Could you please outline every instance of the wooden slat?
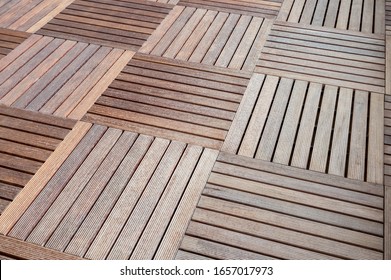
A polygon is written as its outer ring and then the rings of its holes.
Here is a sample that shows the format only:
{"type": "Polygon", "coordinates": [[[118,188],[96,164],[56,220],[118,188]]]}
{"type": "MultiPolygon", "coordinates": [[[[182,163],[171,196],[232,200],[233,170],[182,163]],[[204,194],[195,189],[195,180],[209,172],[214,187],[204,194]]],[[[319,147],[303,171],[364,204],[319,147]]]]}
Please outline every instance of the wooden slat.
{"type": "Polygon", "coordinates": [[[0,27],[1,27],[34,33],[36,31],[49,21],[52,17],[58,13],[72,2],[74,0],[67,0],[63,1],[57,0],[43,0],[45,1],[37,0],[33,0],[28,2],[18,1],[12,1],[3,6],[2,20],[0,22],[0,27]]]}
{"type": "Polygon", "coordinates": [[[281,242],[279,243],[287,244],[332,255],[343,258],[348,258],[361,259],[365,258],[374,259],[382,259],[383,254],[375,251],[357,247],[342,243],[313,236],[303,233],[299,233],[285,229],[280,228],[251,221],[236,217],[198,208],[193,215],[192,220],[203,223],[210,224],[219,227],[228,227],[232,230],[243,233],[256,236],[261,238],[281,242]]]}
{"type": "Polygon", "coordinates": [[[269,0],[257,2],[253,1],[237,0],[239,1],[227,0],[180,0],[178,4],[184,6],[202,8],[224,12],[248,15],[264,18],[275,18],[277,15],[282,2],[281,0],[269,1],[269,0]]]}
{"type": "Polygon", "coordinates": [[[9,197],[6,190],[0,189],[0,197],[6,197],[12,201],[16,195],[28,182],[31,178],[41,167],[45,161],[67,135],[75,123],[74,121],[66,120],[26,111],[0,106],[0,170],[1,168],[0,182],[8,184],[18,186],[18,190],[13,196],[9,197]]]}
{"type": "MultiPolygon", "coordinates": [[[[334,185],[344,182],[359,183],[349,179],[331,180],[330,175],[319,177],[317,172],[303,171],[308,177],[299,179],[307,181],[302,186],[310,186],[309,177],[324,185],[319,189],[326,192],[309,198],[307,192],[289,193],[288,189],[296,184],[294,177],[296,169],[291,167],[275,166],[271,163],[221,152],[201,197],[181,245],[180,249],[193,254],[221,259],[259,258],[316,259],[338,258],[349,259],[383,259],[383,211],[377,211],[375,207],[382,207],[383,193],[377,199],[377,206],[372,206],[356,214],[352,212],[362,207],[358,201],[353,202],[356,195],[352,193],[345,197],[353,205],[330,202],[321,206],[324,196],[333,192],[334,185]],[[259,173],[262,169],[285,177],[280,177],[273,182],[273,186],[268,185],[268,175],[259,173]],[[283,174],[288,168],[292,173],[283,174]],[[230,249],[231,245],[238,249],[230,249]],[[241,180],[246,177],[250,180],[241,180]]],[[[341,200],[346,189],[340,189],[341,193],[335,197],[341,200]]],[[[382,190],[382,185],[375,185],[378,190],[382,190]]],[[[367,196],[372,191],[368,188],[367,196]]]]}
{"type": "Polygon", "coordinates": [[[383,145],[381,141],[383,133],[381,116],[383,109],[382,95],[332,86],[298,80],[291,80],[268,75],[263,80],[263,76],[254,75],[251,80],[224,144],[222,150],[228,152],[269,161],[365,181],[382,184],[383,145]],[[370,134],[366,120],[370,119],[371,110],[376,112],[370,134]],[[371,153],[366,153],[367,146],[371,146],[371,153]],[[292,81],[284,86],[285,81],[292,81]],[[280,88],[284,90],[279,93],[280,88]]]}
{"type": "Polygon", "coordinates": [[[57,197],[51,204],[37,225],[35,225],[34,229],[29,235],[26,241],[38,244],[46,243],[49,238],[53,233],[56,225],[62,220],[72,205],[75,199],[79,196],[81,192],[97,170],[102,162],[118,139],[121,133],[120,131],[113,129],[108,129],[96,145],[88,155],[76,172],[64,187],[60,194],[57,197]]]}
{"type": "Polygon", "coordinates": [[[172,5],[166,4],[161,4],[157,5],[150,2],[135,2],[125,0],[114,4],[106,1],[95,1],[81,0],[73,3],[67,7],[51,21],[36,33],[44,35],[54,35],[61,38],[73,40],[77,39],[82,42],[105,45],[105,46],[137,51],[148,37],[171,10],[172,5]],[[105,33],[88,31],[92,27],[103,28],[107,31],[105,33]],[[128,12],[132,14],[134,19],[127,19],[128,12]],[[125,30],[129,32],[126,34],[116,30],[125,30]],[[115,36],[108,35],[108,33],[115,34],[115,36]],[[61,24],[57,23],[60,19],[61,24]]]}
{"type": "MultiPolygon", "coordinates": [[[[61,117],[70,117],[76,119],[80,119],[112,81],[132,56],[133,52],[114,49],[70,41],[55,39],[39,52],[42,44],[46,44],[49,38],[43,37],[31,48],[20,56],[25,58],[34,57],[24,65],[20,57],[3,70],[4,83],[0,87],[2,91],[0,103],[17,108],[27,109],[61,117]],[[36,58],[44,54],[48,58],[43,57],[41,61],[36,58]],[[36,67],[33,71],[31,67],[36,67]],[[32,63],[33,59],[37,62],[32,63]],[[53,44],[62,44],[57,46],[53,44]]],[[[14,52],[19,51],[15,48],[14,52]]]]}
{"type": "Polygon", "coordinates": [[[290,0],[283,3],[278,20],[287,20],[292,23],[309,24],[317,26],[322,26],[332,28],[336,28],[345,30],[360,31],[364,33],[369,33],[384,34],[384,22],[385,18],[384,7],[385,7],[384,0],[377,1],[371,0],[327,0],[321,1],[311,0],[290,0]]]}
{"type": "MultiPolygon", "coordinates": [[[[57,169],[55,169],[49,178],[44,178],[45,183],[41,188],[42,191],[35,197],[29,199],[30,204],[25,208],[30,207],[23,214],[8,235],[21,239],[26,239],[39,221],[36,217],[42,217],[61,191],[65,186],[68,180],[77,170],[84,159],[89,153],[105,131],[107,128],[100,126],[94,126],[73,151],[71,155],[67,157],[65,163],[60,166],[56,164],[57,169]],[[57,171],[54,176],[52,174],[57,171]]],[[[71,142],[70,145],[75,144],[71,142]]]]}
{"type": "Polygon", "coordinates": [[[90,126],[89,124],[78,123],[72,131],[67,136],[52,155],[41,168],[30,182],[25,187],[14,201],[14,202],[0,217],[0,234],[7,234],[23,213],[29,206],[34,199],[53,174],[67,157],[69,153],[83,136],[86,131],[90,126]]]}
{"type": "Polygon", "coordinates": [[[112,247],[109,254],[107,255],[107,259],[129,259],[130,255],[145,227],[145,225],[148,221],[165,188],[167,185],[173,172],[174,172],[186,145],[178,142],[173,142],[167,149],[164,155],[145,188],[144,192],[137,196],[138,200],[136,205],[131,201],[127,201],[133,209],[112,247]]]}
{"type": "Polygon", "coordinates": [[[186,184],[191,177],[193,171],[201,154],[202,150],[200,147],[189,147],[185,150],[184,154],[175,171],[172,178],[168,184],[157,207],[153,213],[143,233],[134,248],[131,259],[152,259],[156,250],[157,249],[162,238],[164,236],[166,227],[170,224],[171,218],[174,213],[180,197],[185,191],[186,184]]]}
{"type": "Polygon", "coordinates": [[[53,249],[80,256],[95,259],[130,259],[175,258],[179,245],[196,204],[217,156],[217,152],[198,146],[140,135],[122,130],[94,125],[79,138],[73,149],[45,182],[40,193],[33,198],[27,209],[13,226],[8,235],[53,249]]]}
{"type": "Polygon", "coordinates": [[[21,43],[30,36],[30,34],[23,32],[0,28],[0,49],[1,49],[0,53],[4,56],[8,54],[14,49],[21,43]]]}
{"type": "MultiPolygon", "coordinates": [[[[147,154],[154,137],[146,136],[139,136],[132,147],[127,153],[117,170],[104,189],[99,197],[95,202],[92,208],[84,220],[80,225],[75,234],[70,241],[65,251],[72,254],[83,256],[87,251],[90,245],[104,223],[112,208],[116,203],[118,199],[137,169],[143,170],[147,161],[152,167],[153,162],[151,156],[155,150],[153,149],[147,154]]],[[[66,226],[73,228],[78,228],[73,224],[79,220],[77,220],[66,226]]],[[[68,236],[64,236],[64,241],[68,242],[68,236]]]]}
{"type": "Polygon", "coordinates": [[[96,102],[83,119],[141,133],[149,134],[213,148],[220,148],[232,119],[230,116],[239,104],[242,95],[248,82],[248,74],[243,74],[235,70],[224,70],[211,66],[205,69],[196,64],[187,62],[179,62],[175,60],[140,54],[136,54],[109,88],[96,102]],[[217,117],[209,116],[210,105],[214,101],[232,105],[232,107],[222,110],[217,117]],[[149,100],[142,101],[145,97],[136,98],[132,97],[134,90],[145,96],[151,95],[160,97],[164,104],[160,102],[151,104],[149,100]],[[177,106],[181,104],[170,99],[181,101],[183,105],[177,106]],[[198,105],[193,104],[196,96],[198,105]],[[216,74],[211,72],[216,69],[216,74]]]}
{"type": "MultiPolygon", "coordinates": [[[[206,258],[221,259],[230,259],[241,260],[245,259],[260,260],[265,260],[274,259],[272,257],[233,247],[223,244],[189,236],[185,236],[181,244],[181,249],[192,252],[192,253],[186,252],[190,255],[186,258],[193,259],[197,259],[197,256],[201,256],[206,258]]],[[[184,258],[183,254],[179,251],[176,257],[176,259],[184,258]]]]}
{"type": "Polygon", "coordinates": [[[262,41],[268,32],[268,21],[250,16],[231,14],[225,13],[187,7],[170,15],[172,19],[167,21],[164,25],[164,30],[156,30],[149,41],[144,44],[140,52],[187,61],[198,62],[205,64],[236,69],[241,69],[252,70],[261,50],[260,45],[263,45],[262,41]]]}
{"type": "Polygon", "coordinates": [[[201,157],[185,192],[182,200],[179,204],[175,213],[162,241],[161,245],[155,254],[154,259],[173,259],[177,250],[179,249],[180,243],[184,235],[194,209],[204,187],[208,176],[214,164],[218,154],[218,152],[210,149],[205,149],[201,157]]]}
{"type": "Polygon", "coordinates": [[[278,22],[273,27],[263,49],[256,68],[256,72],[268,74],[277,74],[284,77],[300,79],[316,82],[326,83],[332,85],[358,89],[372,92],[384,93],[384,41],[379,40],[379,36],[360,33],[342,32],[343,31],[334,32],[335,29],[318,29],[311,27],[296,25],[282,22],[278,22]],[[353,64],[350,63],[351,59],[358,61],[353,64]],[[373,57],[378,61],[370,60],[369,56],[373,57]],[[368,71],[364,78],[362,71],[368,71]],[[367,52],[370,48],[374,51],[367,52]],[[359,61],[366,62],[362,65],[359,61]],[[334,61],[331,57],[338,59],[334,61]]]}
{"type": "Polygon", "coordinates": [[[0,250],[1,254],[5,254],[17,259],[38,260],[81,260],[82,258],[75,256],[63,253],[49,249],[33,244],[25,242],[12,238],[6,236],[0,235],[0,250]]]}

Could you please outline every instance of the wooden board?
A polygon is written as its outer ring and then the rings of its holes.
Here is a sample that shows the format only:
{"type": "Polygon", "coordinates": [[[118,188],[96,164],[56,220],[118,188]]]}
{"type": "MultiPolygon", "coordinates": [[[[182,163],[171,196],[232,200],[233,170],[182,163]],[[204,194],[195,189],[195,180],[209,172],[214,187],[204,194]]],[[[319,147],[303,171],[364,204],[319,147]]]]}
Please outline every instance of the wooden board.
{"type": "Polygon", "coordinates": [[[63,163],[52,176],[24,213],[7,234],[12,237],[59,251],[91,259],[130,259],[174,258],[181,240],[209,174],[217,157],[217,151],[173,141],[133,133],[97,125],[93,125],[63,163]]]}
{"type": "Polygon", "coordinates": [[[12,107],[31,110],[62,117],[69,117],[75,119],[80,119],[125,65],[132,56],[133,52],[95,45],[37,35],[33,35],[2,60],[2,71],[0,75],[0,103],[12,107]]]}
{"type": "Polygon", "coordinates": [[[25,32],[17,31],[8,29],[0,28],[0,59],[7,55],[9,53],[21,43],[30,36],[30,34],[25,32]]]}
{"type": "Polygon", "coordinates": [[[25,242],[12,238],[6,236],[0,235],[0,259],[4,259],[35,260],[82,260],[82,258],[68,254],[49,249],[33,244],[25,242]]]}
{"type": "Polygon", "coordinates": [[[141,54],[136,54],[116,79],[88,112],[83,120],[98,123],[136,132],[186,142],[216,149],[220,149],[248,82],[250,76],[248,73],[211,66],[205,67],[195,63],[181,62],[176,60],[141,54]]]}
{"type": "Polygon", "coordinates": [[[141,1],[125,0],[114,3],[112,1],[102,0],[95,1],[87,0],[77,0],[72,3],[52,20],[37,32],[38,34],[88,43],[97,44],[110,47],[136,51],[145,41],[170,11],[173,6],[168,4],[155,3],[147,1],[141,1]]]}
{"type": "Polygon", "coordinates": [[[385,0],[323,0],[319,1],[313,0],[290,0],[288,1],[284,1],[279,15],[277,19],[283,21],[295,23],[308,24],[346,30],[359,31],[366,33],[371,33],[384,34],[385,12],[384,13],[385,4],[385,0]]]}
{"type": "Polygon", "coordinates": [[[1,16],[0,23],[0,27],[22,31],[34,32],[40,28],[50,20],[74,0],[32,0],[28,1],[18,0],[11,0],[0,7],[0,12],[1,16]]]}
{"type": "Polygon", "coordinates": [[[75,124],[73,120],[67,120],[38,113],[25,111],[18,109],[11,108],[0,105],[0,185],[1,213],[4,209],[16,196],[38,170],[50,155],[66,136],[75,124]]]}
{"type": "Polygon", "coordinates": [[[387,36],[391,35],[391,2],[390,0],[386,0],[385,7],[385,22],[386,34],[387,36]]]}
{"type": "Polygon", "coordinates": [[[284,0],[257,0],[253,1],[239,0],[234,1],[232,0],[180,0],[178,4],[184,6],[200,8],[206,8],[212,10],[223,12],[255,16],[262,18],[276,18],[277,15],[283,1],[284,0]]]}
{"type": "Polygon", "coordinates": [[[226,259],[252,258],[257,253],[259,258],[306,259],[383,259],[383,186],[372,184],[372,188],[377,190],[378,196],[364,191],[367,184],[347,179],[342,179],[328,175],[326,182],[313,171],[303,171],[300,178],[294,176],[297,169],[221,152],[199,202],[180,249],[189,253],[213,258],[226,259]],[[339,187],[344,183],[353,184],[360,188],[354,191],[339,187]],[[374,204],[364,206],[356,199],[360,196],[365,196],[364,201],[368,202],[373,199],[374,204]],[[295,187],[301,184],[306,189],[295,187]],[[337,194],[332,199],[332,193],[337,194]],[[274,173],[277,177],[273,180],[274,173]],[[311,184],[319,184],[319,187],[311,184]],[[248,252],[247,258],[244,252],[248,252]]]}
{"type": "Polygon", "coordinates": [[[374,93],[350,90],[350,89],[267,75],[255,74],[252,78],[223,146],[222,150],[228,152],[259,159],[364,181],[383,184],[383,161],[382,157],[383,145],[382,141],[383,129],[382,113],[384,104],[383,95],[374,93]]]}
{"type": "Polygon", "coordinates": [[[164,21],[139,51],[143,53],[161,56],[169,58],[200,63],[222,67],[252,71],[271,26],[272,22],[264,19],[246,15],[239,15],[211,10],[199,9],[188,7],[185,8],[177,6],[164,21]]]}
{"type": "Polygon", "coordinates": [[[282,22],[275,22],[264,46],[259,60],[256,67],[256,72],[306,80],[309,81],[350,88],[381,93],[385,92],[384,72],[385,58],[385,47],[384,36],[347,31],[337,31],[333,29],[318,28],[313,26],[282,22]]]}

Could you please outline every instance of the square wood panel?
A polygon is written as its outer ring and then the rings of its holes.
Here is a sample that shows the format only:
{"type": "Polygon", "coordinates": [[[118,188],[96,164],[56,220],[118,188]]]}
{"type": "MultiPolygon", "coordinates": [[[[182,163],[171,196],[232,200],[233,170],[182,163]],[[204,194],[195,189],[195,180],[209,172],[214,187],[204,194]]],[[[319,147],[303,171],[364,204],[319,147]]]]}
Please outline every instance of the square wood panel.
{"type": "Polygon", "coordinates": [[[24,187],[39,169],[71,130],[75,124],[75,121],[44,115],[39,113],[10,108],[0,105],[0,214],[24,187]]]}
{"type": "Polygon", "coordinates": [[[132,52],[113,48],[38,35],[33,35],[3,59],[0,68],[0,103],[12,107],[31,110],[62,117],[67,117],[75,119],[80,119],[110,83],[126,64],[133,54],[132,52]]]}
{"type": "Polygon", "coordinates": [[[12,30],[8,29],[0,28],[0,59],[7,55],[9,53],[30,36],[30,34],[29,33],[12,30]]]}
{"type": "Polygon", "coordinates": [[[286,0],[284,2],[277,20],[290,22],[294,23],[309,24],[317,26],[322,26],[346,30],[357,31],[368,33],[384,34],[385,16],[384,8],[385,6],[385,0],[286,0]]]}
{"type": "Polygon", "coordinates": [[[116,79],[90,109],[83,120],[102,124],[140,133],[191,143],[217,149],[221,147],[249,80],[251,74],[238,71],[211,66],[207,66],[148,55],[136,54],[116,79]]]}
{"type": "Polygon", "coordinates": [[[253,71],[255,66],[256,61],[272,24],[272,21],[247,15],[243,15],[188,7],[181,7],[179,6],[174,8],[170,14],[162,23],[140,50],[143,53],[181,60],[223,67],[253,71]]]}
{"type": "Polygon", "coordinates": [[[135,51],[145,42],[150,35],[159,25],[173,7],[172,5],[151,2],[149,1],[125,0],[116,1],[104,0],[76,0],[41,29],[37,33],[43,35],[89,43],[135,51]]]}
{"type": "Polygon", "coordinates": [[[365,183],[285,166],[221,152],[195,211],[177,255],[176,259],[328,259],[383,259],[383,186],[365,183]]]}
{"type": "Polygon", "coordinates": [[[300,79],[361,90],[384,93],[385,79],[385,39],[383,35],[364,34],[347,31],[338,31],[334,29],[329,29],[282,22],[275,22],[264,46],[256,68],[256,72],[300,79]]]}
{"type": "Polygon", "coordinates": [[[259,159],[364,181],[382,184],[383,180],[383,119],[384,95],[363,91],[274,76],[255,74],[251,80],[222,150],[228,152],[259,159]]]}
{"type": "Polygon", "coordinates": [[[142,135],[98,125],[91,125],[83,123],[77,133],[82,136],[75,142],[75,148],[63,157],[63,161],[46,181],[34,187],[42,190],[30,199],[31,203],[10,230],[8,236],[23,240],[72,255],[93,259],[173,259],[178,247],[209,174],[217,157],[218,152],[198,146],[142,135]]]}
{"type": "Polygon", "coordinates": [[[275,18],[277,15],[283,1],[284,0],[255,0],[251,1],[243,0],[180,0],[178,4],[179,5],[191,7],[202,8],[223,12],[247,15],[264,18],[275,18]]]}

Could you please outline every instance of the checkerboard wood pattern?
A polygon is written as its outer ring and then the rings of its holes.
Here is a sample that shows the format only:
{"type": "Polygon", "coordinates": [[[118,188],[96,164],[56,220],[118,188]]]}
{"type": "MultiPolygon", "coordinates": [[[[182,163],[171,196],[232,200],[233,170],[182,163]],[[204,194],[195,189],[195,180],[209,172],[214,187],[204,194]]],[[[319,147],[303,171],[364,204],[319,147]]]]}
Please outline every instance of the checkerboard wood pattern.
{"type": "Polygon", "coordinates": [[[68,0],[7,0],[0,3],[0,259],[391,259],[391,98],[391,6],[388,0],[68,0]]]}

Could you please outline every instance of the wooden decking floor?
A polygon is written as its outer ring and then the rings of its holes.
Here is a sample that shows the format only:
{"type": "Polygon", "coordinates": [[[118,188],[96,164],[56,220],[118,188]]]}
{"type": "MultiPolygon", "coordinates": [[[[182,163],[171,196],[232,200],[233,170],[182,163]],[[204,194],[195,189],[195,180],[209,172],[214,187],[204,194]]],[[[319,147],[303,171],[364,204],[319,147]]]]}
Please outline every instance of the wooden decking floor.
{"type": "Polygon", "coordinates": [[[110,1],[106,0],[0,0],[0,259],[343,259],[391,259],[391,0],[128,0],[110,1]]]}

